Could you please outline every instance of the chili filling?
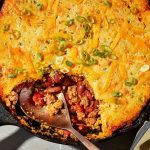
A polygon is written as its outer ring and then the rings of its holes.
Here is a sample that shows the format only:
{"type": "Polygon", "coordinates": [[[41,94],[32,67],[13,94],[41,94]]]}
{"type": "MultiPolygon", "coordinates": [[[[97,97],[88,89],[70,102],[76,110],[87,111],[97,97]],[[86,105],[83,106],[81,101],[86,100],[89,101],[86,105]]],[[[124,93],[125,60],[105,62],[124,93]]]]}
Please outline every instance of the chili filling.
{"type": "MultiPolygon", "coordinates": [[[[49,73],[45,73],[42,79],[42,80],[33,81],[29,81],[25,83],[23,83],[14,88],[12,92],[7,98],[10,102],[10,107],[12,112],[18,113],[18,100],[19,94],[22,88],[27,86],[34,85],[34,88],[32,97],[32,101],[33,101],[35,106],[40,107],[48,106],[49,112],[50,115],[54,115],[59,113],[62,108],[63,110],[63,103],[60,99],[59,101],[56,95],[61,92],[63,92],[67,103],[70,114],[72,125],[79,131],[83,134],[85,135],[90,132],[100,132],[101,128],[99,125],[99,127],[95,126],[97,119],[99,116],[98,111],[99,101],[95,99],[91,89],[90,89],[88,84],[83,77],[71,76],[64,74],[59,71],[52,71],[49,73]]],[[[63,135],[64,137],[68,137],[70,136],[70,132],[63,130],[63,135]]]]}

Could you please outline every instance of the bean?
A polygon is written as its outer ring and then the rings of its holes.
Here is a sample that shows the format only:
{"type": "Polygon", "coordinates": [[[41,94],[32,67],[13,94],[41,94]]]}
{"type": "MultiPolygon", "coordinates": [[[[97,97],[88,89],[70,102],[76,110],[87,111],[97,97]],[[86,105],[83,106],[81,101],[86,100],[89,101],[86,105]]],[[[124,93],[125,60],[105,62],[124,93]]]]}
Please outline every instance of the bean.
{"type": "Polygon", "coordinates": [[[56,93],[61,91],[61,87],[59,86],[57,87],[49,87],[47,91],[50,93],[56,93]]]}
{"type": "Polygon", "coordinates": [[[61,83],[63,77],[61,73],[57,74],[59,73],[55,74],[54,79],[53,79],[55,83],[61,83]]]}
{"type": "Polygon", "coordinates": [[[82,94],[84,92],[85,88],[85,86],[83,85],[79,85],[78,84],[77,89],[78,94],[82,94]]]}
{"type": "Polygon", "coordinates": [[[63,81],[63,85],[66,86],[71,86],[73,83],[74,82],[70,79],[66,77],[65,77],[63,81]]]}
{"type": "Polygon", "coordinates": [[[93,97],[91,93],[89,92],[91,91],[85,90],[84,94],[89,100],[93,100],[93,97]]]}

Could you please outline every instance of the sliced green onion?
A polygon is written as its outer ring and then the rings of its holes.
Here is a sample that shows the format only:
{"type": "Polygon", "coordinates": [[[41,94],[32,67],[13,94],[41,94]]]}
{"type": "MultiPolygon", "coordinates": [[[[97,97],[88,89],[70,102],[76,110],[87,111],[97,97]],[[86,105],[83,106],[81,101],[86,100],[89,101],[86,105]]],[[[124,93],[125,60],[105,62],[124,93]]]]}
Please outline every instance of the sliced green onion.
{"type": "Polygon", "coordinates": [[[99,50],[100,49],[95,49],[93,52],[93,56],[97,56],[103,58],[104,58],[104,53],[99,50]]]}
{"type": "Polygon", "coordinates": [[[26,10],[25,12],[27,16],[31,16],[31,14],[32,14],[30,10],[26,10]]]}
{"type": "Polygon", "coordinates": [[[112,5],[110,1],[106,0],[104,2],[104,3],[107,7],[111,7],[112,5]]]}
{"type": "Polygon", "coordinates": [[[110,52],[105,50],[103,51],[101,51],[97,49],[96,48],[93,52],[93,56],[97,56],[101,58],[108,58],[109,57],[111,53],[110,52]]]}
{"type": "Polygon", "coordinates": [[[20,73],[25,73],[26,71],[26,69],[19,68],[15,68],[14,70],[17,74],[20,73]]]}
{"type": "Polygon", "coordinates": [[[21,32],[17,30],[13,30],[12,33],[14,37],[14,38],[18,40],[21,36],[21,32]]]}
{"type": "Polygon", "coordinates": [[[90,29],[90,26],[87,24],[85,24],[84,28],[86,33],[89,33],[90,29]]]}
{"type": "Polygon", "coordinates": [[[44,60],[43,59],[43,57],[41,53],[37,53],[37,59],[40,61],[44,60]]]}
{"type": "Polygon", "coordinates": [[[66,63],[66,65],[70,67],[74,65],[73,64],[72,62],[67,60],[66,63]]]}
{"type": "Polygon", "coordinates": [[[96,64],[96,60],[93,58],[92,57],[89,61],[85,62],[85,65],[89,66],[94,65],[96,64]]]}
{"type": "Polygon", "coordinates": [[[58,50],[64,50],[66,47],[67,46],[66,41],[60,41],[58,47],[57,46],[58,50]]]}
{"type": "Polygon", "coordinates": [[[5,24],[3,27],[3,31],[8,31],[10,27],[10,25],[9,24],[5,24]]]}
{"type": "Polygon", "coordinates": [[[78,40],[76,43],[76,44],[81,45],[85,43],[85,40],[81,39],[83,40],[78,40]]]}
{"type": "Polygon", "coordinates": [[[59,36],[57,38],[58,41],[64,41],[64,38],[63,38],[59,36]]]}
{"type": "Polygon", "coordinates": [[[69,27],[73,25],[74,23],[74,19],[69,19],[71,20],[66,21],[65,25],[69,27]]]}
{"type": "Polygon", "coordinates": [[[16,78],[17,77],[17,73],[11,73],[6,77],[11,78],[16,78]]]}
{"type": "Polygon", "coordinates": [[[110,47],[106,45],[101,45],[101,48],[102,50],[111,51],[110,47]]]}
{"type": "Polygon", "coordinates": [[[91,58],[89,54],[85,51],[83,51],[82,54],[82,59],[83,65],[90,66],[96,64],[96,60],[93,58],[91,58]]]}
{"type": "Polygon", "coordinates": [[[43,71],[42,69],[38,69],[38,72],[37,72],[39,76],[41,76],[42,77],[44,72],[43,71]]]}
{"type": "Polygon", "coordinates": [[[125,80],[125,85],[130,87],[136,85],[137,85],[138,81],[136,78],[133,77],[131,78],[126,81],[125,80]]]}
{"type": "Polygon", "coordinates": [[[122,93],[120,92],[112,92],[112,96],[115,97],[122,97],[122,93]]]}
{"type": "Polygon", "coordinates": [[[82,60],[85,61],[89,61],[90,59],[90,55],[85,51],[83,51],[82,54],[82,60]]]}
{"type": "Polygon", "coordinates": [[[38,3],[37,6],[38,10],[42,10],[43,8],[43,4],[38,3]]]}
{"type": "Polygon", "coordinates": [[[76,19],[78,22],[82,23],[87,22],[87,19],[86,18],[81,16],[77,16],[76,19]]]}

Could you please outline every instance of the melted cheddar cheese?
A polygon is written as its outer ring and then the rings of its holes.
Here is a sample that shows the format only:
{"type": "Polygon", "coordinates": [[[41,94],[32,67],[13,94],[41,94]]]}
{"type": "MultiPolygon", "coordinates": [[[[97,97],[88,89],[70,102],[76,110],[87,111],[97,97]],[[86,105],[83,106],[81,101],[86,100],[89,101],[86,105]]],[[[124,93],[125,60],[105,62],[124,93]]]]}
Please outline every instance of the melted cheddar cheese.
{"type": "Polygon", "coordinates": [[[0,13],[0,78],[1,94],[3,98],[10,93],[14,87],[24,81],[31,79],[40,79],[42,76],[42,70],[49,65],[54,69],[60,70],[71,75],[80,75],[84,76],[93,90],[96,99],[102,101],[99,110],[101,118],[97,120],[95,127],[102,123],[102,128],[103,132],[98,135],[92,135],[92,138],[103,138],[112,134],[114,130],[133,120],[137,116],[148,101],[150,97],[150,12],[148,4],[148,0],[6,0],[0,13]]]}

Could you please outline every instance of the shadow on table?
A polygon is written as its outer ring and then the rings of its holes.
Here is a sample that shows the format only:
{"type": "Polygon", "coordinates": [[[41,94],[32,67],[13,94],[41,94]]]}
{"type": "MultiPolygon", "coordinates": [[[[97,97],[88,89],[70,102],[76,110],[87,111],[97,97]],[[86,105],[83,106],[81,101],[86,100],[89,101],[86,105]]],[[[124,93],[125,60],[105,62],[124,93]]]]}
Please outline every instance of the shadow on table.
{"type": "Polygon", "coordinates": [[[33,137],[31,134],[21,129],[18,129],[15,133],[11,135],[4,139],[5,140],[0,141],[0,150],[16,150],[27,140],[32,137],[33,137]]]}
{"type": "MultiPolygon", "coordinates": [[[[136,134],[138,130],[136,129],[133,130],[128,132],[108,140],[97,143],[95,144],[102,150],[130,150],[130,148],[132,144],[136,134]]],[[[34,137],[31,134],[21,129],[18,130],[13,134],[6,138],[0,142],[0,150],[16,150],[27,140],[32,137],[34,137]]],[[[80,145],[81,146],[74,147],[75,149],[82,150],[86,150],[85,148],[80,145]]]]}

